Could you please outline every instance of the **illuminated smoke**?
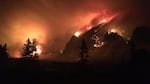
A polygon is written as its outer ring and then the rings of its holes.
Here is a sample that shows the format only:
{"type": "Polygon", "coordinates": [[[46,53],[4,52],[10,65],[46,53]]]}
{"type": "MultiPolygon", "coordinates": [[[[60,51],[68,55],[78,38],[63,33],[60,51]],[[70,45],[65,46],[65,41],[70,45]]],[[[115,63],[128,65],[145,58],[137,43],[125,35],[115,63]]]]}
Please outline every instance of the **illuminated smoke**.
{"type": "Polygon", "coordinates": [[[14,57],[20,58],[18,57],[20,57],[19,54],[22,47],[22,46],[26,40],[26,39],[30,38],[31,39],[37,39],[38,43],[42,45],[44,45],[46,42],[46,37],[47,33],[46,29],[47,29],[46,23],[39,18],[36,18],[32,15],[27,16],[31,18],[26,18],[22,16],[19,16],[18,19],[15,20],[15,19],[10,20],[9,23],[10,27],[12,28],[9,30],[13,32],[9,32],[9,36],[10,35],[8,40],[11,40],[8,42],[12,42],[7,44],[11,45],[9,46],[10,48],[9,47],[10,54],[14,57]]]}
{"type": "MultiPolygon", "coordinates": [[[[149,7],[149,2],[144,0],[115,0],[117,1],[109,0],[22,0],[1,0],[0,3],[0,19],[0,43],[5,43],[5,41],[8,45],[8,50],[12,56],[18,56],[18,54],[24,42],[27,38],[35,38],[41,42],[42,46],[42,48],[44,47],[45,52],[45,56],[49,57],[53,55],[50,50],[55,50],[59,51],[63,49],[65,45],[73,34],[77,31],[81,33],[79,34],[81,35],[90,29],[95,25],[100,24],[98,23],[108,22],[119,14],[121,18],[120,24],[117,28],[113,27],[118,31],[118,29],[121,29],[126,30],[126,35],[131,34],[132,30],[137,26],[142,24],[143,25],[147,25],[149,26],[150,19],[146,17],[150,16],[149,7]],[[88,24],[85,26],[83,25],[88,24]]],[[[122,30],[119,30],[119,31],[122,35],[122,30]]]]}
{"type": "Polygon", "coordinates": [[[93,19],[91,21],[88,25],[83,26],[79,31],[75,32],[74,36],[78,37],[84,33],[88,31],[95,26],[99,25],[100,24],[104,24],[108,23],[112,20],[118,16],[117,12],[116,14],[109,15],[109,14],[104,15],[102,14],[98,15],[93,19]]]}

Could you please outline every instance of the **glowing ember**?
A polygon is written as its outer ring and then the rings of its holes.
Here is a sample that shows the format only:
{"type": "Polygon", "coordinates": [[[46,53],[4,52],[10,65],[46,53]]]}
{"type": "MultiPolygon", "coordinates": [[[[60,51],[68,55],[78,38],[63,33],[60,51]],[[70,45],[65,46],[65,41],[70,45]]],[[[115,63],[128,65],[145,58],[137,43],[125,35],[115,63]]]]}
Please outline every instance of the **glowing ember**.
{"type": "Polygon", "coordinates": [[[74,36],[79,37],[80,36],[80,32],[75,32],[74,36]]]}
{"type": "Polygon", "coordinates": [[[104,45],[104,42],[100,42],[100,40],[98,43],[93,45],[93,47],[98,48],[104,45]]]}

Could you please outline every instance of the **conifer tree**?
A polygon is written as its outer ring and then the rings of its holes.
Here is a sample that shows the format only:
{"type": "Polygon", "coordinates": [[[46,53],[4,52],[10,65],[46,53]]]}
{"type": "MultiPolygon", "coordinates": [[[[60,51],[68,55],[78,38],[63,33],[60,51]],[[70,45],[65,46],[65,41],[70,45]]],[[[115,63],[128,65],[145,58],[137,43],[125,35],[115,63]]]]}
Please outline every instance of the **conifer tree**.
{"type": "Polygon", "coordinates": [[[36,39],[34,39],[31,41],[28,37],[28,39],[24,45],[24,47],[22,49],[21,53],[22,57],[34,57],[38,55],[35,53],[36,51],[37,42],[36,39]]]}
{"type": "Polygon", "coordinates": [[[87,61],[88,55],[88,50],[85,40],[82,40],[80,50],[80,62],[84,64],[87,63],[88,59],[87,61]]]}

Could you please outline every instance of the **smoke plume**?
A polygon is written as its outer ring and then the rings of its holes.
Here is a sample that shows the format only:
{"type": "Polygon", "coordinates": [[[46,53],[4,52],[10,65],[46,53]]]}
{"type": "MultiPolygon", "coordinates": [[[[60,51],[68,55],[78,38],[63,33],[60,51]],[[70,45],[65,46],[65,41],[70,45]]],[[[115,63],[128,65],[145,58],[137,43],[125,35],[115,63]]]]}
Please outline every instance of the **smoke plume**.
{"type": "Polygon", "coordinates": [[[30,39],[36,38],[39,42],[44,47],[44,51],[47,55],[44,56],[51,56],[50,51],[53,50],[54,52],[57,51],[63,50],[64,47],[66,43],[74,33],[84,26],[90,23],[92,19],[96,17],[99,15],[103,17],[104,16],[112,14],[119,14],[118,18],[119,20],[118,25],[119,23],[118,28],[119,28],[125,31],[126,35],[130,35],[132,31],[136,26],[143,25],[149,26],[150,19],[148,16],[150,15],[149,4],[150,4],[149,0],[1,0],[0,3],[0,43],[7,43],[9,48],[9,52],[10,52],[12,56],[15,56],[16,54],[23,45],[23,44],[27,38],[32,38],[30,39]]]}

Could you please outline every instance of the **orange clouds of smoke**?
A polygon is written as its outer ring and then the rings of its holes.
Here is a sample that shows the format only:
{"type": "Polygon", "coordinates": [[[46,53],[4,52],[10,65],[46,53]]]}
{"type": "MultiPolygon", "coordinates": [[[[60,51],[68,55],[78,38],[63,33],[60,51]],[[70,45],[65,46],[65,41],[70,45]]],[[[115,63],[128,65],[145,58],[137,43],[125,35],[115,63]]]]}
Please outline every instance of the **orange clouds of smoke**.
{"type": "MultiPolygon", "coordinates": [[[[32,38],[36,38],[36,36],[39,41],[44,41],[43,43],[47,46],[44,46],[46,51],[45,52],[49,55],[51,53],[49,53],[51,49],[56,50],[62,50],[67,42],[74,33],[75,32],[85,25],[89,23],[95,17],[99,14],[106,11],[114,13],[118,13],[125,17],[123,21],[121,21],[123,26],[122,28],[128,28],[127,30],[131,30],[133,29],[129,29],[135,27],[134,25],[139,23],[148,24],[149,21],[150,23],[150,19],[146,18],[150,13],[146,10],[150,7],[144,7],[148,5],[143,4],[145,3],[140,3],[141,0],[110,0],[2,0],[0,4],[0,13],[1,11],[0,18],[0,41],[1,43],[5,42],[8,43],[9,51],[13,51],[13,52],[20,49],[22,45],[26,38],[30,37],[30,33],[32,38]]],[[[141,1],[145,1],[147,0],[143,0],[141,1]]],[[[149,2],[144,2],[147,3],[149,2]]]]}
{"type": "Polygon", "coordinates": [[[9,31],[10,31],[8,35],[9,37],[9,39],[6,39],[8,43],[9,47],[10,54],[14,56],[16,56],[16,52],[17,54],[21,49],[28,38],[32,39],[30,40],[35,39],[37,39],[39,44],[45,44],[46,40],[46,36],[47,32],[46,31],[47,27],[45,23],[41,21],[42,20],[38,18],[34,18],[34,16],[29,15],[28,18],[24,16],[23,18],[22,16],[17,19],[14,19],[18,17],[16,17],[14,18],[9,20],[9,24],[10,28],[9,31]]]}

